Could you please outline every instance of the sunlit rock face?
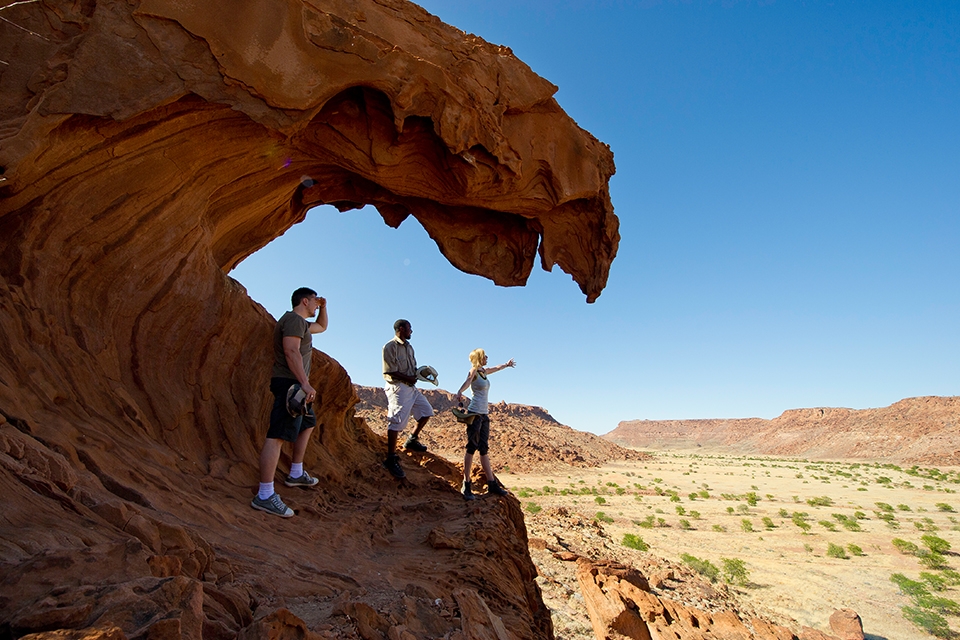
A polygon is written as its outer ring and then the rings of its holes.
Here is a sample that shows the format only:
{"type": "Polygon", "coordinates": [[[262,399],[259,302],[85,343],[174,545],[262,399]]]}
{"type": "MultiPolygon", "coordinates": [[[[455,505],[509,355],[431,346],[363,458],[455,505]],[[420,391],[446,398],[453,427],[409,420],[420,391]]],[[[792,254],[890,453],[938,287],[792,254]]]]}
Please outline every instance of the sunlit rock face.
{"type": "Polygon", "coordinates": [[[324,398],[317,437],[306,459],[322,478],[321,491],[288,496],[301,515],[288,522],[269,522],[249,508],[267,413],[272,318],[226,275],[237,263],[297,223],[314,204],[329,203],[343,210],[372,203],[392,227],[413,215],[455,267],[509,286],[524,283],[539,252],[544,269],[558,265],[575,278],[590,302],[602,291],[619,238],[607,186],[614,169],[610,150],[567,117],[552,98],[555,88],[502,48],[463,33],[407,2],[185,1],[77,2],[33,2],[4,7],[0,24],[0,384],[0,489],[5,495],[0,555],[5,581],[0,587],[0,635],[66,628],[121,629],[118,633],[215,637],[267,634],[264,611],[296,628],[297,598],[339,598],[340,611],[355,611],[365,594],[382,595],[382,633],[438,636],[461,624],[453,594],[471,588],[516,637],[550,637],[551,628],[524,545],[522,515],[510,500],[467,513],[452,488],[457,470],[438,460],[421,461],[407,485],[384,484],[379,440],[351,411],[356,399],[347,374],[333,359],[315,351],[312,379],[324,398]],[[430,539],[457,540],[453,548],[425,543],[440,520],[447,528],[430,539]],[[436,601],[433,618],[419,609],[436,601]],[[429,631],[413,623],[429,618],[429,631]]]}

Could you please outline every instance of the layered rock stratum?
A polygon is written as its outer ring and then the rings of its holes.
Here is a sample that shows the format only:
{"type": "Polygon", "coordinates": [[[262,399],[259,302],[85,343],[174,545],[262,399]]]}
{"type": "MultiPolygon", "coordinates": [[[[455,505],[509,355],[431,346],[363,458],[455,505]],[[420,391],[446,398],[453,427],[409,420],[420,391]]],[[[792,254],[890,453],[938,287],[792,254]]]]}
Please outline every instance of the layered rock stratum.
{"type": "MultiPolygon", "coordinates": [[[[649,459],[648,455],[622,447],[589,433],[578,431],[560,423],[541,407],[501,402],[489,404],[491,428],[489,454],[495,469],[517,473],[544,473],[572,467],[586,468],[599,466],[612,461],[649,459]]],[[[443,389],[427,389],[422,391],[435,410],[435,415],[421,433],[420,439],[430,450],[454,462],[463,459],[466,442],[465,426],[457,421],[451,410],[458,405],[455,396],[443,389]]],[[[355,408],[357,415],[364,417],[375,432],[385,433],[387,401],[383,388],[356,385],[355,389],[360,401],[355,408]]],[[[485,481],[475,460],[474,473],[480,486],[485,481]]]]}
{"type": "Polygon", "coordinates": [[[863,459],[903,463],[960,466],[960,396],[944,397],[929,396],[904,399],[885,408],[859,410],[827,407],[789,410],[771,420],[757,418],[689,420],[631,420],[619,422],[618,427],[602,437],[623,446],[643,448],[697,447],[721,448],[740,454],[760,454],[828,459],[863,459]]]}
{"type": "Polygon", "coordinates": [[[404,0],[209,2],[72,0],[2,3],[0,35],[0,485],[4,497],[0,544],[0,636],[139,638],[504,637],[551,638],[551,621],[534,580],[521,511],[511,498],[466,506],[455,490],[457,467],[432,455],[408,457],[408,482],[397,484],[379,466],[383,443],[352,410],[357,400],[347,372],[328,356],[315,350],[311,380],[324,397],[315,441],[307,451],[306,466],[321,479],[318,491],[284,491],[298,517],[283,521],[249,509],[266,422],[273,319],[228,274],[236,264],[299,222],[313,205],[331,204],[343,211],[373,204],[391,227],[415,217],[454,266],[510,286],[524,283],[538,254],[545,270],[557,265],[575,279],[590,302],[601,293],[620,238],[607,187],[615,166],[609,148],[573,123],[552,98],[557,88],[533,72],[507,49],[460,31],[404,0]]]}

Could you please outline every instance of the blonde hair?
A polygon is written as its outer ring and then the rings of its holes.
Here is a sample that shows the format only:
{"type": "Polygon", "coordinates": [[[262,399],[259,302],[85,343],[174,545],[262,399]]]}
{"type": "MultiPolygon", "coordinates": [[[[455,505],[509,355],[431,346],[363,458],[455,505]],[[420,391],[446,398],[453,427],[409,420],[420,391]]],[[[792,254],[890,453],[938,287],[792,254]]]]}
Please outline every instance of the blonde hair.
{"type": "Polygon", "coordinates": [[[472,351],[469,355],[469,359],[472,365],[476,367],[480,367],[482,365],[482,361],[485,356],[485,352],[484,349],[479,348],[472,351]]]}

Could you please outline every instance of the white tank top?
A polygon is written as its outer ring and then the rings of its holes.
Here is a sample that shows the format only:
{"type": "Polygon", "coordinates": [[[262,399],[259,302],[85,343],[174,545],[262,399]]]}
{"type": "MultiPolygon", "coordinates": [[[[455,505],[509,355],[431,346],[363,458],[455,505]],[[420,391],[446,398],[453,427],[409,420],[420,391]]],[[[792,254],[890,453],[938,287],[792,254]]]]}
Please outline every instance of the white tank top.
{"type": "Polygon", "coordinates": [[[467,410],[472,413],[484,414],[488,414],[488,393],[490,384],[488,379],[483,377],[479,371],[471,383],[472,398],[467,410]]]}

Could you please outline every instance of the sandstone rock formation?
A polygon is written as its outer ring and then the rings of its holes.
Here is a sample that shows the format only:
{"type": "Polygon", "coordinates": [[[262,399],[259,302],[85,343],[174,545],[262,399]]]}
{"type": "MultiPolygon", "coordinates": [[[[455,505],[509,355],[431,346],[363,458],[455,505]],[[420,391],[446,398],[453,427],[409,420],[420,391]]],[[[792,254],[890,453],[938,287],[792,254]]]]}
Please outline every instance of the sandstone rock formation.
{"type": "Polygon", "coordinates": [[[959,465],[960,459],[960,396],[907,398],[885,408],[858,410],[839,408],[790,409],[771,421],[757,418],[698,420],[633,420],[620,422],[617,428],[602,437],[624,446],[661,448],[702,446],[727,449],[732,452],[833,459],[850,458],[932,465],[959,465]]]}
{"type": "Polygon", "coordinates": [[[619,239],[606,184],[614,170],[611,152],[558,109],[552,84],[534,74],[508,50],[458,31],[405,0],[341,2],[274,0],[230,5],[192,0],[68,0],[4,3],[0,26],[0,476],[5,518],[0,526],[0,637],[49,632],[74,637],[252,638],[257,637],[480,637],[486,608],[517,638],[549,638],[552,626],[532,576],[521,512],[514,500],[488,501],[467,508],[455,490],[456,468],[430,455],[408,459],[409,483],[387,481],[378,463],[382,441],[351,413],[356,399],[347,373],[332,359],[315,351],[312,383],[322,392],[321,428],[305,462],[322,480],[316,492],[285,492],[299,517],[279,522],[249,509],[266,421],[272,320],[227,274],[237,263],[295,224],[316,204],[329,203],[345,210],[372,203],[391,226],[416,217],[454,266],[510,286],[524,283],[538,251],[545,269],[558,265],[577,280],[590,302],[602,291],[619,239]],[[442,536],[456,546],[431,545],[442,536]]]}
{"type": "MultiPolygon", "coordinates": [[[[594,562],[580,558],[577,575],[597,640],[615,640],[626,638],[637,640],[650,640],[662,638],[681,638],[685,640],[707,640],[715,638],[753,640],[796,640],[798,636],[788,629],[759,618],[742,618],[734,610],[710,613],[686,606],[669,599],[659,597],[651,593],[647,580],[636,569],[613,562],[594,562]]],[[[824,640],[833,640],[829,636],[823,635],[824,640]]]]}
{"type": "MultiPolygon", "coordinates": [[[[544,408],[503,402],[490,405],[491,432],[490,439],[490,453],[495,469],[519,473],[530,473],[560,471],[565,467],[595,467],[614,460],[640,460],[650,457],[646,454],[621,447],[590,433],[580,432],[559,423],[544,408]]],[[[443,456],[452,462],[462,461],[466,439],[464,425],[456,421],[450,410],[457,406],[455,395],[441,389],[424,389],[424,394],[434,408],[436,414],[420,437],[430,451],[443,456]]],[[[386,398],[382,388],[355,385],[355,390],[360,401],[355,407],[356,415],[365,418],[374,432],[385,434],[386,398]]],[[[478,465],[475,469],[479,486],[483,486],[484,481],[478,465]]]]}
{"type": "Polygon", "coordinates": [[[857,612],[851,609],[839,609],[830,616],[829,622],[831,629],[840,640],[864,640],[865,636],[863,631],[862,622],[857,612]]]}

